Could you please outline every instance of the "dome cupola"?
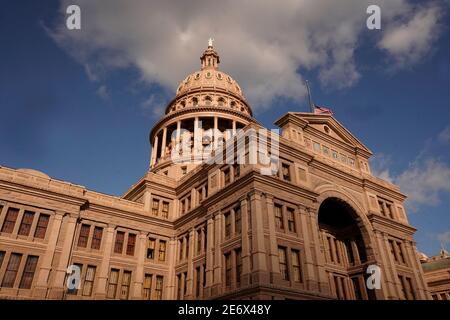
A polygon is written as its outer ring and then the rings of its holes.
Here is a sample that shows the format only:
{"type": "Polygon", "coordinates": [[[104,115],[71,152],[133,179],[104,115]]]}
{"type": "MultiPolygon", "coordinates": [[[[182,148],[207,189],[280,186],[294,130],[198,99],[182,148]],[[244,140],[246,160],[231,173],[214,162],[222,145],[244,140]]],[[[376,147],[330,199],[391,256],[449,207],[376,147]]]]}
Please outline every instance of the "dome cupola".
{"type": "Polygon", "coordinates": [[[253,118],[251,108],[247,102],[238,83],[229,75],[219,70],[220,57],[213,47],[213,40],[209,39],[208,46],[200,58],[201,69],[187,76],[179,85],[174,98],[167,106],[165,114],[155,125],[150,133],[150,141],[152,145],[152,154],[149,169],[156,173],[160,172],[177,179],[196,166],[198,162],[185,165],[173,162],[173,153],[179,143],[184,139],[192,146],[192,150],[206,150],[206,148],[215,149],[221,142],[230,138],[240,129],[251,123],[257,121],[253,118]],[[194,139],[195,136],[202,136],[200,140],[194,139]],[[212,138],[210,132],[214,132],[212,138]]]}

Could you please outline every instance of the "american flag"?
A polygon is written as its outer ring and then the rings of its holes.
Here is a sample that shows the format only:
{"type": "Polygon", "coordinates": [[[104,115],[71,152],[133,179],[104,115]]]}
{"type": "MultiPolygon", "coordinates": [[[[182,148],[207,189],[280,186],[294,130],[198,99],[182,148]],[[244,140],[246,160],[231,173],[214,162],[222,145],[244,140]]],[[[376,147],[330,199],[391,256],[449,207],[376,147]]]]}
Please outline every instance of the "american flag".
{"type": "Polygon", "coordinates": [[[333,115],[333,114],[332,110],[321,106],[315,105],[314,104],[315,109],[314,107],[314,114],[324,114],[333,115]]]}

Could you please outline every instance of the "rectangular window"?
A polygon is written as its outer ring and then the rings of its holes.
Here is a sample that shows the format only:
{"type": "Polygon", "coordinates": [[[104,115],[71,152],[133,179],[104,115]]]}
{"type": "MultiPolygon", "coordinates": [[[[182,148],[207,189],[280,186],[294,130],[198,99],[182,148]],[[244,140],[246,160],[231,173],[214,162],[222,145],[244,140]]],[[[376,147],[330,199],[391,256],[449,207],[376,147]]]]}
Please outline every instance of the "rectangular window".
{"type": "Polygon", "coordinates": [[[336,255],[336,261],[339,265],[340,263],[340,250],[339,241],[335,238],[333,238],[333,245],[336,255]]]}
{"type": "Polygon", "coordinates": [[[181,214],[184,214],[186,211],[185,199],[181,200],[181,214]]]}
{"type": "Polygon", "coordinates": [[[350,239],[346,239],[344,242],[347,253],[348,260],[351,266],[352,265],[353,265],[355,261],[352,247],[350,239]]]}
{"type": "Polygon", "coordinates": [[[201,272],[200,267],[197,267],[195,270],[196,287],[194,288],[196,289],[195,292],[196,297],[199,297],[200,295],[201,276],[201,272]]]}
{"type": "Polygon", "coordinates": [[[313,142],[313,149],[315,152],[319,152],[321,151],[321,147],[319,143],[317,142],[313,142]]]}
{"type": "Polygon", "coordinates": [[[0,251],[0,269],[1,267],[4,259],[5,253],[5,251],[0,251]]]}
{"type": "Polygon", "coordinates": [[[99,250],[101,246],[102,235],[103,233],[103,228],[101,227],[97,227],[97,225],[94,229],[92,241],[91,246],[92,250],[93,249],[99,250]]]}
{"type": "Polygon", "coordinates": [[[121,231],[117,231],[116,236],[115,244],[114,248],[114,252],[117,253],[122,254],[123,248],[124,243],[125,233],[121,231]]]}
{"type": "Polygon", "coordinates": [[[330,262],[334,262],[333,250],[332,247],[332,241],[331,237],[328,236],[326,237],[327,239],[328,253],[330,262]]]}
{"type": "Polygon", "coordinates": [[[304,141],[305,141],[305,145],[307,148],[311,148],[311,140],[309,138],[305,138],[304,141]]]}
{"type": "Polygon", "coordinates": [[[363,242],[362,236],[358,236],[356,239],[356,245],[358,250],[359,258],[360,256],[360,261],[363,263],[367,261],[367,259],[365,247],[364,240],[363,242]]]}
{"type": "Polygon", "coordinates": [[[290,174],[290,165],[285,163],[283,163],[282,166],[282,176],[283,180],[287,181],[291,181],[290,174]]]}
{"type": "Polygon", "coordinates": [[[159,243],[159,261],[165,261],[166,255],[166,241],[160,240],[159,243]]]}
{"type": "Polygon", "coordinates": [[[242,267],[242,251],[241,249],[237,249],[235,252],[236,262],[236,281],[238,287],[241,283],[242,267]]]}
{"type": "Polygon", "coordinates": [[[9,259],[2,283],[2,286],[7,288],[11,288],[13,287],[15,282],[22,257],[22,254],[12,253],[9,259]]]}
{"type": "Polygon", "coordinates": [[[155,296],[155,300],[162,300],[163,290],[163,276],[157,276],[156,279],[155,296]]]}
{"type": "Polygon", "coordinates": [[[202,247],[201,242],[202,244],[202,233],[201,229],[198,229],[197,232],[197,246],[196,244],[197,249],[196,251],[198,255],[199,254],[200,254],[202,247]]]}
{"type": "Polygon", "coordinates": [[[151,238],[148,239],[147,252],[147,259],[154,259],[154,254],[156,239],[152,238],[151,238]]]}
{"type": "Polygon", "coordinates": [[[384,208],[383,203],[382,201],[378,201],[379,209],[381,214],[385,216],[386,214],[384,208]]]}
{"type": "Polygon", "coordinates": [[[231,213],[229,212],[224,214],[225,218],[225,238],[228,239],[231,237],[231,213]]]}
{"type": "Polygon", "coordinates": [[[276,226],[278,230],[284,230],[284,224],[282,214],[282,206],[280,205],[275,205],[274,210],[275,208],[275,220],[276,226]]]}
{"type": "Polygon", "coordinates": [[[400,259],[399,259],[401,263],[406,264],[406,263],[404,255],[402,246],[401,242],[397,242],[397,244],[399,256],[400,259]]]}
{"type": "Polygon", "coordinates": [[[111,269],[108,286],[107,294],[107,298],[109,298],[114,299],[116,296],[118,281],[119,277],[119,270],[117,269],[111,269]]]}
{"type": "Polygon", "coordinates": [[[284,280],[289,280],[289,276],[288,272],[287,263],[286,248],[282,247],[278,247],[279,262],[280,268],[281,278],[284,280]]]}
{"type": "Polygon", "coordinates": [[[177,277],[177,300],[181,300],[182,286],[182,274],[178,274],[177,277]]]}
{"type": "Polygon", "coordinates": [[[330,152],[328,147],[326,146],[322,146],[322,150],[324,155],[326,156],[330,156],[330,152]]]}
{"type": "Polygon", "coordinates": [[[143,296],[145,300],[151,300],[151,294],[152,278],[152,274],[145,274],[144,282],[143,287],[143,296]]]}
{"type": "Polygon", "coordinates": [[[20,283],[19,288],[24,289],[30,289],[32,284],[35,272],[39,257],[37,256],[28,256],[25,265],[20,283]]]}
{"type": "Polygon", "coordinates": [[[128,299],[129,291],[131,280],[131,271],[125,271],[123,272],[121,289],[120,298],[122,300],[126,300],[128,299]]]}
{"type": "Polygon", "coordinates": [[[294,209],[290,208],[287,208],[287,214],[288,230],[291,232],[296,232],[295,221],[295,213],[294,209]]]}
{"type": "Polygon", "coordinates": [[[186,236],[186,245],[185,258],[187,259],[189,256],[189,247],[190,241],[189,236],[186,236]]]}
{"type": "Polygon", "coordinates": [[[203,199],[204,198],[203,195],[203,187],[201,187],[197,189],[198,199],[199,204],[203,199]]]}
{"type": "Polygon", "coordinates": [[[223,170],[224,180],[224,184],[226,185],[230,183],[230,170],[231,169],[227,168],[223,170]]]}
{"type": "Polygon", "coordinates": [[[84,224],[82,224],[80,230],[77,246],[81,248],[86,248],[89,236],[90,230],[90,225],[84,224]]]}
{"type": "Polygon", "coordinates": [[[227,253],[226,252],[225,257],[226,272],[225,274],[226,286],[231,286],[231,278],[232,266],[231,257],[231,253],[227,253]]]}
{"type": "Polygon", "coordinates": [[[35,232],[35,233],[34,237],[42,239],[46,238],[45,237],[46,231],[47,229],[50,216],[45,214],[40,214],[35,232]]]}
{"type": "Polygon", "coordinates": [[[127,247],[126,253],[127,255],[134,256],[135,247],[136,239],[136,234],[131,234],[131,232],[128,236],[127,247]]]}
{"type": "Polygon", "coordinates": [[[388,240],[391,253],[392,257],[393,257],[395,262],[398,262],[398,260],[395,249],[395,245],[393,240],[388,240]]]}
{"type": "Polygon", "coordinates": [[[354,291],[356,300],[363,300],[362,294],[360,286],[358,277],[353,277],[355,278],[351,278],[354,291]]]}
{"type": "Polygon", "coordinates": [[[184,256],[183,243],[183,239],[180,239],[179,242],[179,258],[180,262],[182,260],[184,256]]]}
{"type": "Polygon", "coordinates": [[[159,200],[157,199],[153,199],[152,206],[152,215],[157,216],[158,216],[159,206],[159,200]]]}
{"type": "Polygon", "coordinates": [[[167,219],[169,214],[169,202],[163,201],[162,206],[162,218],[163,218],[167,219]]]}
{"type": "Polygon", "coordinates": [[[203,275],[203,287],[207,286],[206,285],[206,264],[204,264],[202,265],[203,275]]]}
{"type": "Polygon", "coordinates": [[[18,234],[20,235],[27,236],[30,234],[31,226],[33,222],[35,213],[30,211],[25,211],[23,216],[22,219],[21,224],[19,228],[18,234]]]}
{"type": "Polygon", "coordinates": [[[355,160],[354,159],[349,157],[348,160],[349,164],[351,167],[355,167],[355,160]]]}
{"type": "Polygon", "coordinates": [[[292,269],[293,273],[294,281],[297,282],[301,282],[302,280],[301,274],[300,257],[300,252],[297,250],[291,250],[291,255],[293,270],[292,269]]]}
{"type": "Polygon", "coordinates": [[[347,158],[344,154],[340,154],[341,162],[345,164],[347,163],[347,158]]]}
{"type": "Polygon", "coordinates": [[[405,300],[414,300],[415,298],[412,282],[411,278],[400,275],[398,277],[400,281],[402,288],[402,292],[405,300]]]}
{"type": "Polygon", "coordinates": [[[188,196],[186,199],[186,210],[187,212],[190,211],[191,207],[191,196],[188,196]]]}
{"type": "Polygon", "coordinates": [[[393,219],[393,216],[392,205],[388,203],[386,203],[386,208],[387,214],[389,218],[393,219]]]}
{"type": "Polygon", "coordinates": [[[235,232],[236,234],[240,234],[242,229],[241,213],[241,209],[240,207],[236,207],[234,210],[235,218],[235,232]]]}
{"type": "Polygon", "coordinates": [[[1,231],[1,232],[8,233],[12,233],[14,229],[15,224],[18,216],[19,210],[19,209],[9,207],[7,212],[1,231]]]}
{"type": "Polygon", "coordinates": [[[336,150],[332,150],[332,157],[335,161],[336,160],[339,158],[338,153],[336,150]]]}
{"type": "Polygon", "coordinates": [[[87,268],[84,285],[83,287],[83,291],[82,295],[85,296],[91,296],[92,294],[94,279],[95,279],[96,267],[94,266],[89,265],[87,268]]]}
{"type": "Polygon", "coordinates": [[[234,166],[233,164],[234,178],[238,178],[240,175],[240,166],[239,164],[235,164],[234,166]]]}

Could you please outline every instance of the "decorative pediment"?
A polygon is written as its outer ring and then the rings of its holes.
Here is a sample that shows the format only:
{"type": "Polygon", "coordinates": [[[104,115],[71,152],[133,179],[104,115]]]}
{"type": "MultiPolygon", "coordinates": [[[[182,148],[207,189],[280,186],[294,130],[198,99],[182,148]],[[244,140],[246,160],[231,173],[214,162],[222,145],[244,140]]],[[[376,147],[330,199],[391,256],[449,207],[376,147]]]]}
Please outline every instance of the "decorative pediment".
{"type": "Polygon", "coordinates": [[[319,137],[329,137],[334,140],[336,140],[351,146],[352,147],[360,149],[370,155],[373,153],[363,144],[349,131],[331,115],[325,114],[317,114],[298,112],[290,112],[277,121],[276,124],[282,126],[287,122],[293,122],[302,127],[305,132],[308,132],[312,135],[316,135],[319,137]]]}

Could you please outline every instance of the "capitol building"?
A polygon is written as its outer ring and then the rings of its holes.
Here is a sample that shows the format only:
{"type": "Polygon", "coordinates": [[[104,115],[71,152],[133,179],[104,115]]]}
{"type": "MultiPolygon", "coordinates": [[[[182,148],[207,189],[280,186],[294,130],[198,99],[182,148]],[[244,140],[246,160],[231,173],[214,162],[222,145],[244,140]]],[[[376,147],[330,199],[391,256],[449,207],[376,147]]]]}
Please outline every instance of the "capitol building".
{"type": "Polygon", "coordinates": [[[274,122],[279,132],[264,129],[256,119],[238,82],[219,68],[220,58],[211,42],[200,58],[200,69],[183,79],[163,115],[150,131],[151,156],[149,170],[121,196],[112,196],[65,181],[60,181],[34,169],[14,169],[0,166],[0,299],[142,299],[146,300],[205,299],[348,299],[352,300],[413,299],[430,299],[413,236],[416,229],[408,223],[404,207],[405,196],[396,185],[372,175],[369,163],[372,152],[329,113],[289,112],[274,122]],[[378,288],[367,286],[370,266],[377,266],[380,271],[378,288]],[[254,141],[267,143],[267,149],[254,148],[254,141]],[[270,161],[251,161],[254,157],[270,161]]]}

